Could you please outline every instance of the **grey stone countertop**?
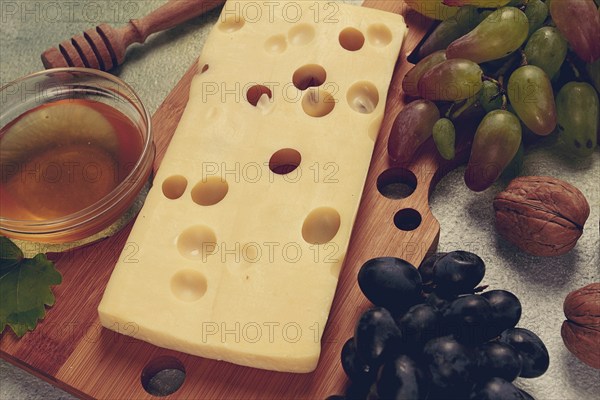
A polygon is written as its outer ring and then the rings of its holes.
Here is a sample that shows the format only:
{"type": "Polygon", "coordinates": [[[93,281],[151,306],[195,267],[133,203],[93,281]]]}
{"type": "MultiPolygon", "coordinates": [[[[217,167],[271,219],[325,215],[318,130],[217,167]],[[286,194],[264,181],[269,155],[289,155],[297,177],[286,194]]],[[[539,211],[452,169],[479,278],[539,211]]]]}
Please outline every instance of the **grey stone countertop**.
{"type": "MultiPolygon", "coordinates": [[[[575,248],[566,255],[552,258],[539,258],[523,253],[499,237],[494,231],[492,199],[503,188],[499,183],[479,195],[469,191],[463,183],[464,166],[453,171],[439,183],[431,198],[432,212],[441,223],[440,251],[463,249],[478,253],[487,263],[487,272],[483,282],[493,288],[510,290],[519,297],[523,305],[523,315],[519,325],[537,333],[549,349],[552,364],[546,374],[537,379],[517,379],[516,384],[541,400],[572,400],[598,398],[600,391],[600,372],[583,364],[567,351],[562,342],[559,329],[563,320],[562,304],[565,297],[570,291],[600,279],[600,248],[598,223],[600,215],[600,152],[596,151],[591,158],[583,162],[573,163],[548,148],[538,148],[526,154],[524,169],[525,175],[549,175],[571,182],[583,192],[591,206],[591,213],[582,236],[575,248]]],[[[162,4],[163,0],[1,0],[0,8],[0,84],[5,84],[23,75],[41,70],[40,54],[46,49],[86,29],[105,22],[119,27],[132,18],[141,17],[162,4]]],[[[131,48],[123,66],[113,72],[134,87],[152,114],[201,52],[205,38],[218,16],[218,12],[212,12],[171,30],[151,36],[145,45],[131,48]]],[[[0,400],[41,399],[72,399],[72,396],[5,362],[0,360],[0,400]]]]}

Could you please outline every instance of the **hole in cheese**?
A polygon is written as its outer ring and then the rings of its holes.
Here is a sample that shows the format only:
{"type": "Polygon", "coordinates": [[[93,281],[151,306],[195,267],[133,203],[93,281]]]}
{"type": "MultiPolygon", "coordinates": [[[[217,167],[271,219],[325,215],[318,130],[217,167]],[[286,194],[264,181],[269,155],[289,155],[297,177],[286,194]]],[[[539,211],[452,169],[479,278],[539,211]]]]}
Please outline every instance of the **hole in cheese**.
{"type": "Polygon", "coordinates": [[[294,45],[305,45],[309,43],[314,39],[315,35],[315,28],[310,25],[305,23],[301,23],[291,28],[288,34],[289,42],[294,45]]]}
{"type": "Polygon", "coordinates": [[[197,271],[190,269],[186,269],[177,272],[171,279],[171,290],[175,297],[182,301],[189,302],[193,302],[198,300],[203,297],[207,289],[207,281],[204,275],[197,271]]]}
{"type": "Polygon", "coordinates": [[[407,208],[408,209],[403,209],[397,212],[394,217],[394,225],[399,229],[405,231],[411,231],[417,229],[421,225],[422,219],[421,215],[418,211],[413,209],[407,208]]]}
{"type": "Polygon", "coordinates": [[[300,90],[305,90],[311,87],[316,87],[320,86],[325,82],[327,74],[325,70],[322,66],[315,64],[307,64],[297,69],[294,73],[292,79],[294,86],[300,90]]]}
{"type": "Polygon", "coordinates": [[[180,198],[186,190],[188,182],[184,176],[180,175],[174,175],[167,178],[163,181],[162,188],[163,193],[167,198],[172,200],[180,198]]]}
{"type": "Polygon", "coordinates": [[[413,193],[417,186],[417,179],[413,172],[404,168],[390,168],[379,175],[377,182],[377,190],[385,197],[391,199],[403,199],[408,197],[413,193]]]}
{"type": "Polygon", "coordinates": [[[302,235],[305,241],[312,244],[323,244],[332,240],[338,232],[341,221],[339,213],[335,209],[328,207],[321,207],[311,211],[305,219],[302,228],[302,235]]]}
{"type": "Polygon", "coordinates": [[[197,183],[191,191],[191,195],[192,199],[196,204],[204,206],[209,206],[217,204],[225,197],[228,192],[228,183],[219,177],[213,177],[209,177],[204,180],[197,183]]]}
{"type": "Polygon", "coordinates": [[[342,30],[339,36],[339,42],[341,46],[345,49],[349,51],[355,51],[359,50],[364,46],[365,38],[361,31],[355,28],[349,27],[342,30]]]}
{"type": "Polygon", "coordinates": [[[367,31],[367,37],[370,44],[376,47],[384,47],[388,45],[392,40],[392,34],[389,28],[385,25],[380,23],[370,25],[367,31]]]}
{"type": "Polygon", "coordinates": [[[322,117],[327,115],[333,111],[336,101],[331,94],[324,90],[320,89],[310,88],[303,97],[302,104],[303,109],[307,115],[314,117],[322,117]]]}
{"type": "Polygon", "coordinates": [[[379,94],[377,89],[371,82],[361,81],[353,84],[349,89],[347,93],[347,101],[351,108],[357,112],[365,114],[370,114],[375,110],[379,102],[379,94]]]}
{"type": "Polygon", "coordinates": [[[285,36],[281,34],[277,34],[279,35],[274,35],[268,38],[265,42],[264,47],[267,52],[272,53],[280,53],[284,52],[287,48],[287,41],[285,36]]]}
{"type": "Polygon", "coordinates": [[[196,225],[187,228],[177,237],[177,247],[180,254],[189,259],[201,260],[205,260],[206,256],[213,254],[216,250],[216,236],[213,230],[203,225],[196,225]]]}
{"type": "Polygon", "coordinates": [[[272,97],[272,91],[267,87],[263,85],[254,85],[247,90],[246,97],[248,102],[252,105],[256,107],[262,95],[267,95],[270,100],[272,97]]]}
{"type": "Polygon", "coordinates": [[[271,157],[269,161],[269,167],[272,172],[279,175],[283,175],[288,174],[294,171],[300,165],[301,161],[301,154],[297,150],[289,148],[285,148],[277,151],[271,157]]]}
{"type": "Polygon", "coordinates": [[[151,395],[159,397],[167,396],[174,393],[183,385],[186,375],[184,365],[177,359],[170,356],[163,356],[150,360],[142,370],[141,379],[141,384],[145,391],[151,395]]]}
{"type": "Polygon", "coordinates": [[[227,33],[231,33],[237,31],[243,27],[245,23],[244,19],[241,15],[231,14],[226,14],[221,17],[221,21],[218,26],[220,30],[227,33]]]}

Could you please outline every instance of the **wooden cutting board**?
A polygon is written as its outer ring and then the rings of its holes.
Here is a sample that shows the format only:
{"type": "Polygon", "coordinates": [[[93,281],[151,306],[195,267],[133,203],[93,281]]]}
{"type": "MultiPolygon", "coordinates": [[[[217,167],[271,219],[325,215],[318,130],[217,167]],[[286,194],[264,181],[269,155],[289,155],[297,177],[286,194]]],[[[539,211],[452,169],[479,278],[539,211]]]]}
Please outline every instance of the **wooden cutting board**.
{"type": "MultiPolygon", "coordinates": [[[[0,357],[81,398],[134,399],[154,398],[142,387],[142,375],[167,367],[183,367],[187,375],[180,390],[165,398],[225,399],[323,399],[329,395],[343,392],[347,382],[339,361],[341,347],[352,334],[356,319],[369,304],[358,288],[356,276],[361,265],[368,259],[378,256],[398,256],[418,265],[425,255],[436,247],[439,235],[439,224],[429,210],[428,197],[432,186],[455,165],[443,164],[431,142],[426,144],[410,165],[382,175],[389,167],[386,149],[387,137],[394,118],[404,104],[401,95],[401,80],[410,65],[405,58],[421,40],[432,22],[407,8],[401,0],[365,0],[365,6],[403,14],[410,29],[403,48],[389,93],[384,123],[376,145],[361,204],[329,319],[323,338],[323,349],[318,369],[312,374],[288,374],[258,370],[169,351],[102,328],[97,317],[97,307],[113,268],[126,243],[131,224],[113,237],[68,253],[50,255],[63,275],[63,283],[54,289],[56,302],[36,329],[18,340],[12,332],[5,332],[0,339],[0,357]],[[415,188],[413,194],[403,199],[390,199],[381,195],[377,187],[378,177],[381,183],[401,181],[415,188]]],[[[153,120],[158,166],[187,102],[190,82],[196,70],[194,65],[185,75],[153,116],[153,120]]],[[[134,328],[123,325],[122,330],[134,328]]]]}

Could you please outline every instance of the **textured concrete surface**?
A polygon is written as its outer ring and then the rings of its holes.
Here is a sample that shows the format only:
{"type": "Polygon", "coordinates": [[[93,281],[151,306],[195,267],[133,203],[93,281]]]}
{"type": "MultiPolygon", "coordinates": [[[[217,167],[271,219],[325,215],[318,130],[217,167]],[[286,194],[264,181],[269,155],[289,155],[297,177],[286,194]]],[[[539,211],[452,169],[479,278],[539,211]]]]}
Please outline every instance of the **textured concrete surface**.
{"type": "MultiPolygon", "coordinates": [[[[525,160],[525,173],[531,175],[551,175],[576,185],[584,193],[592,208],[583,236],[574,250],[563,256],[549,259],[528,256],[495,235],[493,224],[492,199],[503,187],[499,184],[480,194],[471,193],[463,184],[464,167],[455,170],[440,182],[431,199],[432,211],[441,223],[440,251],[463,249],[476,252],[487,262],[487,273],[484,282],[492,287],[510,290],[520,298],[523,305],[523,316],[519,326],[533,330],[542,338],[550,351],[551,363],[549,371],[542,378],[517,380],[517,385],[529,391],[535,398],[545,400],[572,400],[596,398],[600,390],[600,372],[582,364],[565,349],[560,336],[560,326],[563,319],[562,302],[568,292],[599,279],[600,247],[598,223],[600,216],[600,152],[596,151],[589,161],[572,164],[546,147],[529,152],[525,160]]],[[[140,17],[162,4],[163,0],[16,0],[1,0],[0,5],[0,84],[5,84],[23,75],[43,69],[38,57],[45,49],[95,25],[105,22],[118,26],[130,19],[140,17]]],[[[146,45],[133,47],[128,54],[126,63],[114,73],[134,87],[151,113],[155,111],[168,93],[200,53],[205,37],[219,14],[215,13],[195,19],[168,32],[152,36],[146,45]]],[[[73,399],[70,395],[0,360],[0,400],[40,399],[73,399]]]]}

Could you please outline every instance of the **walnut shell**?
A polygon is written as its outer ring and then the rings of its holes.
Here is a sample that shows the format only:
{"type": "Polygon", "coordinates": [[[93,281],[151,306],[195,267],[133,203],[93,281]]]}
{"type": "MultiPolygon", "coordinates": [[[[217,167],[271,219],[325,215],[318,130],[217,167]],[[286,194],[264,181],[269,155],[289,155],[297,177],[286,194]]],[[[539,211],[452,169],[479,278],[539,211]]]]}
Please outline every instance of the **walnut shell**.
{"type": "Polygon", "coordinates": [[[572,353],[580,360],[593,368],[600,369],[600,283],[593,283],[578,290],[572,292],[565,298],[564,305],[564,312],[567,319],[563,323],[561,329],[561,334],[564,343],[568,350],[572,353]]]}
{"type": "Polygon", "coordinates": [[[503,192],[499,193],[494,200],[495,218],[496,228],[500,235],[521,249],[531,254],[539,256],[554,256],[566,253],[572,249],[583,232],[583,228],[590,212],[590,207],[585,197],[577,188],[566,182],[550,177],[529,176],[515,178],[503,192]]]}

